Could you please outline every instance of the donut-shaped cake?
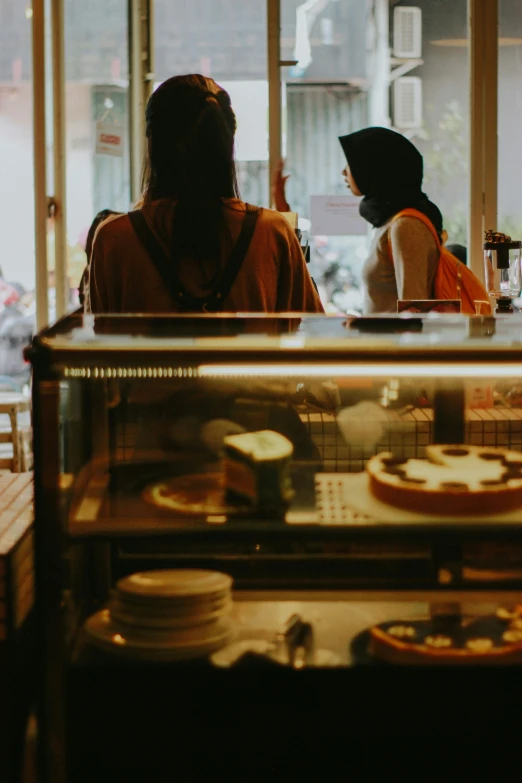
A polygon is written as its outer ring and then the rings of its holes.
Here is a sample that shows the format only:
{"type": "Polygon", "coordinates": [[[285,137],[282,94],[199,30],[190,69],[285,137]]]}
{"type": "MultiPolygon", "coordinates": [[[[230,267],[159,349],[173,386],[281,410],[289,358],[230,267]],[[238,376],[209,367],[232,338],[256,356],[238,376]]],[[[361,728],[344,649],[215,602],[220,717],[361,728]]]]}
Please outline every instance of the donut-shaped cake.
{"type": "Polygon", "coordinates": [[[426,514],[447,515],[463,515],[492,514],[511,511],[522,506],[522,453],[501,448],[464,445],[432,445],[426,447],[426,459],[409,459],[396,457],[390,453],[382,453],[372,458],[367,465],[372,493],[377,499],[391,505],[426,514]]]}

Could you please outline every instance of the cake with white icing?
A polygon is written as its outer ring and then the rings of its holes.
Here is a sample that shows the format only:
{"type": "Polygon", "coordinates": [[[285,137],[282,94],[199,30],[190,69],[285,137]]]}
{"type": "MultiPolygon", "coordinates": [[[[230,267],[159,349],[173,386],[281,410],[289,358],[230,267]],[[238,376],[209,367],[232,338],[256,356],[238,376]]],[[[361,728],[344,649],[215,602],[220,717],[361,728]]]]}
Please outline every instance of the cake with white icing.
{"type": "Polygon", "coordinates": [[[508,512],[522,507],[522,453],[501,448],[464,445],[432,445],[426,447],[426,459],[409,459],[396,457],[390,453],[382,453],[372,458],[367,465],[372,493],[378,499],[391,505],[427,514],[448,515],[469,515],[508,512]]]}
{"type": "Polygon", "coordinates": [[[290,467],[294,449],[292,444],[285,436],[270,430],[226,436],[224,440],[224,463],[225,485],[227,497],[247,501],[250,506],[261,509],[282,508],[293,498],[290,473],[290,467]]]}

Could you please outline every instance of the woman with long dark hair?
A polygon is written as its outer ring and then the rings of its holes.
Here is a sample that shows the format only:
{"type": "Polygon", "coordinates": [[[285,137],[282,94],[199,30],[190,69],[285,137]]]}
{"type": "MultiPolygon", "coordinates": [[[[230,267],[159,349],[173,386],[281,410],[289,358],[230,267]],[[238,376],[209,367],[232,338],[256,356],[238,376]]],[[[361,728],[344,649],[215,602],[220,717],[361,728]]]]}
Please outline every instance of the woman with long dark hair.
{"type": "Polygon", "coordinates": [[[198,74],[169,78],[152,95],[146,108],[147,157],[144,169],[142,208],[115,218],[100,226],[94,242],[90,274],[91,307],[93,312],[147,312],[151,313],[219,311],[266,312],[293,311],[322,312],[322,306],[307,270],[298,239],[285,219],[274,211],[252,207],[239,200],[234,159],[235,117],[228,94],[212,80],[198,74]]]}

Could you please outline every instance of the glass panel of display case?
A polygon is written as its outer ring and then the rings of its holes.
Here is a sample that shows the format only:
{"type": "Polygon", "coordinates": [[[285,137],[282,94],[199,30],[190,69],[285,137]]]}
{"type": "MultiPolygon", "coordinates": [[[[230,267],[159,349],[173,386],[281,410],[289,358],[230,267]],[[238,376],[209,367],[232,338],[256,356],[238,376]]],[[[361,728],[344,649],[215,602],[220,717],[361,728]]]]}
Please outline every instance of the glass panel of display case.
{"type": "Polygon", "coordinates": [[[359,526],[424,524],[428,519],[440,525],[468,522],[490,523],[493,518],[508,525],[518,523],[522,494],[522,398],[520,368],[512,347],[518,338],[518,321],[450,317],[354,319],[315,317],[164,318],[79,316],[41,339],[60,373],[59,402],[61,441],[60,471],[69,494],[66,528],[72,535],[156,533],[203,527],[267,530],[267,526],[359,526]]]}

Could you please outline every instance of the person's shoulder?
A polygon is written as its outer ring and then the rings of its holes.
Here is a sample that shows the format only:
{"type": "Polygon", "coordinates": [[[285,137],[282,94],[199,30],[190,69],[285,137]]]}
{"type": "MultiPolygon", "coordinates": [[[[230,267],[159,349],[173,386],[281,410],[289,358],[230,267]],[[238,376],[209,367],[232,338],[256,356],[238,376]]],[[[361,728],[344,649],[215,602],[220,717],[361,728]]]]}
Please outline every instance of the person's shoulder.
{"type": "Polygon", "coordinates": [[[94,236],[93,247],[94,252],[102,248],[107,250],[115,244],[121,243],[122,239],[131,234],[132,230],[132,226],[127,213],[117,213],[110,216],[99,225],[94,236]]]}
{"type": "Polygon", "coordinates": [[[104,237],[113,236],[125,230],[130,226],[130,222],[127,213],[116,213],[109,216],[99,224],[95,236],[95,240],[102,236],[104,237]]]}
{"type": "Polygon", "coordinates": [[[410,228],[417,228],[422,227],[430,230],[422,219],[413,215],[406,214],[404,215],[400,213],[389,220],[388,225],[394,228],[404,229],[405,227],[410,228]]]}
{"type": "Polygon", "coordinates": [[[405,238],[429,244],[435,244],[432,230],[422,219],[409,215],[403,215],[391,220],[389,226],[393,237],[400,239],[405,238]]]}
{"type": "Polygon", "coordinates": [[[244,213],[248,210],[255,209],[259,209],[258,222],[258,226],[267,232],[282,237],[290,237],[295,236],[295,232],[282,214],[274,210],[249,204],[238,199],[226,199],[227,205],[231,210],[244,213]]]}
{"type": "Polygon", "coordinates": [[[275,210],[263,208],[262,207],[259,220],[266,230],[282,238],[295,238],[295,231],[291,226],[287,219],[279,212],[275,210]]]}

